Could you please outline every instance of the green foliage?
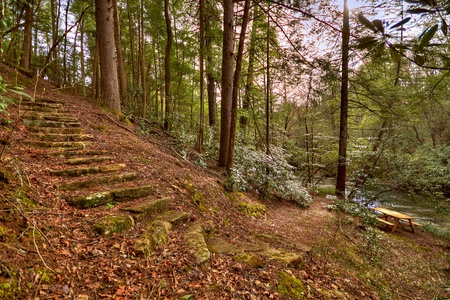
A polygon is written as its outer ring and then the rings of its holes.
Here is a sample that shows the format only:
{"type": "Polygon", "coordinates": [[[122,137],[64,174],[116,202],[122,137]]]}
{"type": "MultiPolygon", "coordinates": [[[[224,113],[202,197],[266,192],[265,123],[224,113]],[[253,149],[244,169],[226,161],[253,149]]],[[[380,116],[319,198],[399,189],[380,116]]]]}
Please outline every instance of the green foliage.
{"type": "Polygon", "coordinates": [[[294,169],[287,161],[284,151],[280,148],[273,148],[270,156],[260,151],[256,151],[243,146],[238,146],[236,149],[236,157],[232,175],[226,184],[229,189],[244,190],[253,190],[265,197],[269,196],[273,193],[276,196],[284,200],[293,201],[302,206],[309,206],[313,201],[307,190],[301,184],[301,180],[294,175],[294,169]]]}

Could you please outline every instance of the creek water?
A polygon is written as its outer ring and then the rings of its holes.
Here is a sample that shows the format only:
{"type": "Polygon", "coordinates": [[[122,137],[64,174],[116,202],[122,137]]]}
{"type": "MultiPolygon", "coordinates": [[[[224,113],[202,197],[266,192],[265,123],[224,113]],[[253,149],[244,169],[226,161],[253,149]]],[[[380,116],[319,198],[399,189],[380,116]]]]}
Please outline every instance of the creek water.
{"type": "Polygon", "coordinates": [[[406,214],[416,217],[419,223],[428,223],[442,230],[450,231],[450,203],[449,199],[445,200],[436,200],[435,198],[419,195],[411,195],[399,192],[389,192],[378,196],[376,202],[371,202],[369,206],[381,206],[406,214]]]}

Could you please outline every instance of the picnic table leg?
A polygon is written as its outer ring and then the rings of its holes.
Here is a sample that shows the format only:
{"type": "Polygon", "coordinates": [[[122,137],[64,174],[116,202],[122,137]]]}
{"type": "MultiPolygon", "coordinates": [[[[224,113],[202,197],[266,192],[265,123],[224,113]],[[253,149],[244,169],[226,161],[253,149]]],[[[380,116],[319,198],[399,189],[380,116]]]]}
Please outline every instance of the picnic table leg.
{"type": "Polygon", "coordinates": [[[411,227],[413,233],[415,233],[414,226],[411,219],[409,219],[409,223],[411,227]]]}
{"type": "Polygon", "coordinates": [[[399,219],[395,218],[394,217],[395,222],[394,226],[391,232],[394,233],[396,230],[399,224],[399,219]]]}

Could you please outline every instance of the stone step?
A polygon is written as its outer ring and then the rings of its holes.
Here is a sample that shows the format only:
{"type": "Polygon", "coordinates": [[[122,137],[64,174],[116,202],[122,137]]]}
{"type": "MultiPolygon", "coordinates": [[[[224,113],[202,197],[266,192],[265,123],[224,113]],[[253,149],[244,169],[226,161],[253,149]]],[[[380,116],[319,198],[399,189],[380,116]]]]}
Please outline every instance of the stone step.
{"type": "Polygon", "coordinates": [[[124,164],[110,164],[108,165],[97,166],[91,167],[81,167],[69,169],[53,170],[50,171],[50,174],[55,176],[70,177],[76,177],[84,175],[92,174],[117,172],[121,170],[127,166],[124,164]]]}
{"type": "Polygon", "coordinates": [[[27,113],[22,116],[22,119],[27,120],[45,120],[63,122],[78,122],[78,120],[76,117],[70,116],[64,113],[50,113],[36,112],[32,111],[28,113],[27,113]]]}
{"type": "Polygon", "coordinates": [[[60,184],[55,186],[60,190],[74,190],[88,188],[99,185],[108,185],[121,182],[131,181],[137,178],[137,174],[133,172],[128,172],[130,173],[125,173],[114,175],[99,177],[94,178],[90,179],[86,179],[75,181],[60,184]]]}
{"type": "Polygon", "coordinates": [[[86,208],[97,207],[108,203],[119,202],[123,202],[134,199],[147,197],[153,193],[153,185],[144,185],[146,186],[141,186],[129,188],[116,189],[108,191],[93,194],[82,196],[78,196],[68,199],[69,204],[78,208],[86,208]]]}
{"type": "Polygon", "coordinates": [[[28,107],[32,110],[37,107],[44,108],[63,109],[63,105],[62,103],[52,102],[45,102],[33,101],[35,102],[29,101],[22,101],[21,105],[21,109],[28,107]]]}
{"type": "Polygon", "coordinates": [[[81,123],[77,122],[64,122],[45,120],[24,120],[25,125],[29,126],[38,127],[49,127],[60,128],[64,128],[81,127],[81,123]]]}
{"type": "Polygon", "coordinates": [[[64,148],[79,149],[83,149],[89,145],[88,142],[72,141],[62,142],[64,141],[28,141],[28,144],[35,147],[48,148],[64,148]]]}
{"type": "Polygon", "coordinates": [[[32,132],[36,132],[44,134],[79,134],[83,132],[83,128],[79,127],[64,128],[52,127],[35,127],[31,126],[27,128],[29,129],[28,130],[32,132]]]}
{"type": "Polygon", "coordinates": [[[111,237],[116,233],[120,233],[126,231],[130,229],[135,226],[134,220],[131,216],[127,215],[122,215],[113,214],[102,217],[100,221],[94,224],[94,228],[97,232],[99,234],[105,237],[111,237]]]}
{"type": "Polygon", "coordinates": [[[55,113],[59,113],[63,112],[63,108],[44,107],[38,106],[37,106],[24,105],[20,107],[21,112],[22,111],[26,111],[20,115],[25,114],[26,114],[31,111],[38,112],[46,112],[55,113]]]}
{"type": "Polygon", "coordinates": [[[73,158],[66,160],[63,162],[62,163],[70,165],[76,165],[93,163],[107,161],[113,160],[116,158],[112,156],[93,156],[91,157],[81,157],[73,158]]]}
{"type": "Polygon", "coordinates": [[[90,134],[60,134],[56,133],[44,134],[36,133],[38,134],[32,134],[31,137],[42,141],[62,142],[69,141],[86,141],[93,140],[94,136],[90,134]]]}
{"type": "Polygon", "coordinates": [[[47,156],[52,157],[58,157],[67,158],[79,156],[89,156],[100,155],[104,155],[109,153],[109,151],[105,150],[101,150],[96,149],[92,150],[75,150],[65,151],[63,150],[50,152],[46,154],[47,156]]]}
{"type": "Polygon", "coordinates": [[[48,103],[64,104],[64,102],[60,100],[57,100],[45,98],[38,97],[40,98],[30,99],[32,98],[24,98],[21,102],[22,104],[37,103],[48,103]]]}
{"type": "Polygon", "coordinates": [[[170,198],[162,198],[158,199],[149,199],[135,206],[130,206],[121,208],[121,210],[128,212],[133,214],[135,219],[138,221],[143,221],[148,220],[152,218],[156,215],[161,213],[167,211],[170,203],[170,198]]]}

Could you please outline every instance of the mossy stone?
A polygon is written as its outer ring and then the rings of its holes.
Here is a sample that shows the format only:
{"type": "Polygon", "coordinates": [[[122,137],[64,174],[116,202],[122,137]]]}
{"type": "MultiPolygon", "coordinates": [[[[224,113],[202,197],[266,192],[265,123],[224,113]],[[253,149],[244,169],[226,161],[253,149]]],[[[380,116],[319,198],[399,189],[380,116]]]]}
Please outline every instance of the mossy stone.
{"type": "Polygon", "coordinates": [[[203,234],[203,229],[200,224],[195,224],[189,228],[188,232],[185,237],[190,247],[191,253],[196,257],[198,264],[205,264],[209,261],[210,257],[210,252],[205,241],[203,234]]]}
{"type": "Polygon", "coordinates": [[[208,247],[210,251],[215,253],[222,254],[234,255],[237,253],[242,251],[237,247],[231,244],[220,238],[216,237],[212,237],[208,239],[208,247]]]}
{"type": "Polygon", "coordinates": [[[235,261],[241,262],[249,266],[256,268],[261,268],[265,266],[265,263],[263,259],[258,255],[254,253],[250,252],[239,252],[233,257],[235,261]]]}
{"type": "Polygon", "coordinates": [[[111,237],[115,233],[120,233],[124,231],[128,230],[134,226],[134,220],[131,216],[127,215],[109,215],[104,218],[98,223],[94,225],[94,229],[100,234],[107,237],[111,237]]]}
{"type": "Polygon", "coordinates": [[[302,281],[299,279],[285,272],[280,272],[279,277],[278,287],[277,288],[279,293],[288,297],[298,299],[304,299],[306,291],[302,281]]]}
{"type": "Polygon", "coordinates": [[[186,183],[182,186],[185,188],[189,191],[190,197],[192,201],[200,210],[204,212],[207,211],[207,207],[205,203],[206,198],[204,194],[196,188],[193,186],[187,183],[186,183]]]}
{"type": "Polygon", "coordinates": [[[250,203],[243,201],[238,204],[239,211],[240,210],[246,214],[246,215],[258,218],[264,216],[266,213],[266,206],[262,204],[256,203],[250,203]]]}

